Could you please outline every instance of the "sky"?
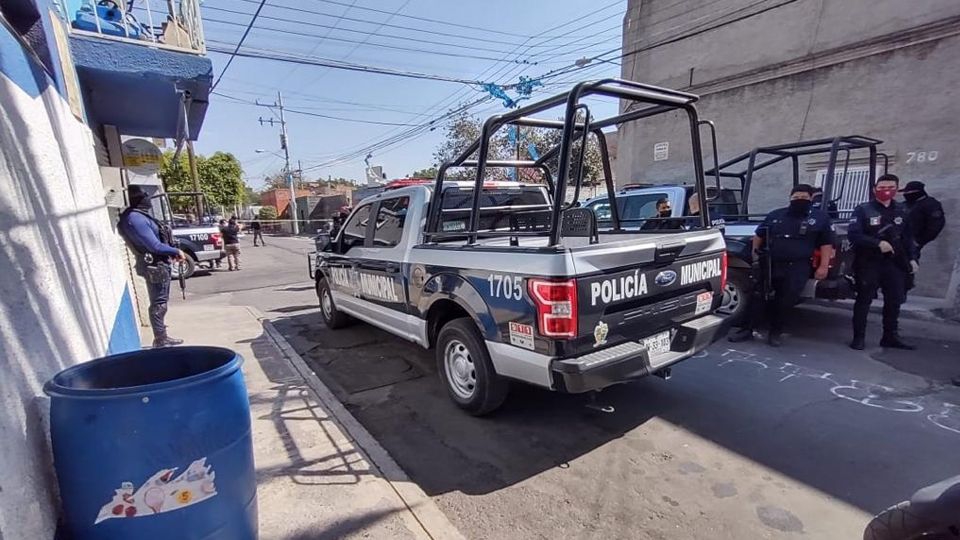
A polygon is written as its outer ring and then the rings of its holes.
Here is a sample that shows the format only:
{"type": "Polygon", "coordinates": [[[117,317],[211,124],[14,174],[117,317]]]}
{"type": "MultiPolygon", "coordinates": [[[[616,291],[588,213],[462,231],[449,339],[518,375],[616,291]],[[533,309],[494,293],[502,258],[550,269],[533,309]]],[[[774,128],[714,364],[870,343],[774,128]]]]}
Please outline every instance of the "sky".
{"type": "MultiPolygon", "coordinates": [[[[627,0],[485,0],[267,0],[240,52],[292,55],[317,61],[333,60],[464,81],[492,82],[501,85],[517,84],[519,76],[536,77],[550,74],[530,97],[538,100],[566,89],[578,81],[619,75],[618,64],[596,60],[577,70],[574,63],[579,58],[617,58],[627,0]]],[[[265,176],[283,169],[278,126],[261,125],[258,119],[279,118],[277,110],[255,104],[275,104],[278,90],[283,93],[292,165],[302,164],[305,179],[340,177],[364,180],[366,146],[395,137],[394,144],[372,150],[371,164],[382,166],[387,178],[399,178],[433,164],[433,152],[443,139],[442,123],[423,126],[455,107],[488,97],[468,110],[481,118],[506,110],[501,102],[475,84],[409,78],[237,56],[215,88],[197,145],[199,154],[228,151],[240,159],[248,186],[261,188],[265,176]],[[417,136],[399,136],[418,125],[417,136]]],[[[204,0],[201,10],[208,49],[234,50],[260,0],[204,0]]],[[[210,51],[215,81],[219,77],[230,54],[210,51]]],[[[591,104],[594,116],[616,112],[615,102],[591,104]]]]}

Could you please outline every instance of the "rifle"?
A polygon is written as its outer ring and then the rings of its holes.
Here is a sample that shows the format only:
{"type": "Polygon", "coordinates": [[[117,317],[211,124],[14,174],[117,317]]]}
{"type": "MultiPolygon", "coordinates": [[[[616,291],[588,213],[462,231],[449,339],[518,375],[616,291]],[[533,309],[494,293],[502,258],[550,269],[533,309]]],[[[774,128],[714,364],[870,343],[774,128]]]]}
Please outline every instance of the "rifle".
{"type": "Polygon", "coordinates": [[[757,257],[753,259],[751,272],[754,279],[754,291],[759,292],[758,299],[764,302],[770,299],[773,292],[770,285],[772,276],[771,240],[769,229],[765,229],[764,234],[763,243],[757,257]]]}
{"type": "Polygon", "coordinates": [[[889,231],[894,229],[894,224],[889,224],[884,226],[876,233],[879,240],[887,241],[893,248],[893,252],[884,254],[883,256],[892,258],[895,266],[904,272],[906,276],[905,285],[906,290],[910,290],[914,288],[915,284],[915,277],[907,255],[902,236],[889,231]]]}

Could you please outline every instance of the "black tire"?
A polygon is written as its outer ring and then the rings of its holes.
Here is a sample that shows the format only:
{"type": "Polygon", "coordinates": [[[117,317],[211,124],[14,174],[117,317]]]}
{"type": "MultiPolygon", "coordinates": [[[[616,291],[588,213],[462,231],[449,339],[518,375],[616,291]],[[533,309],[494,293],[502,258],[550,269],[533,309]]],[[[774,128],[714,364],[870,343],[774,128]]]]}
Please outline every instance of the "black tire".
{"type": "Polygon", "coordinates": [[[173,280],[179,279],[179,276],[181,265],[183,269],[184,279],[188,279],[196,272],[196,263],[188,253],[187,256],[182,262],[171,261],[171,275],[173,280]]]}
{"type": "Polygon", "coordinates": [[[506,399],[509,389],[509,382],[495,372],[487,348],[477,327],[470,318],[465,317],[450,321],[441,328],[436,341],[436,351],[439,375],[451,398],[460,408],[475,416],[481,416],[496,410],[506,399]],[[461,372],[452,374],[448,373],[448,364],[461,372]]]}
{"type": "Polygon", "coordinates": [[[885,510],[872,519],[864,531],[864,540],[943,540],[959,538],[956,534],[940,525],[930,522],[913,513],[910,501],[904,501],[885,510]]]}
{"type": "Polygon", "coordinates": [[[749,304],[752,300],[752,293],[753,285],[747,269],[734,268],[729,270],[726,288],[723,292],[723,298],[718,312],[729,317],[731,326],[739,326],[746,318],[749,308],[749,304]]]}
{"type": "Polygon", "coordinates": [[[316,288],[321,316],[326,326],[331,329],[338,329],[348,325],[350,322],[350,317],[346,314],[338,310],[333,299],[329,285],[326,279],[319,279],[316,284],[316,288]]]}

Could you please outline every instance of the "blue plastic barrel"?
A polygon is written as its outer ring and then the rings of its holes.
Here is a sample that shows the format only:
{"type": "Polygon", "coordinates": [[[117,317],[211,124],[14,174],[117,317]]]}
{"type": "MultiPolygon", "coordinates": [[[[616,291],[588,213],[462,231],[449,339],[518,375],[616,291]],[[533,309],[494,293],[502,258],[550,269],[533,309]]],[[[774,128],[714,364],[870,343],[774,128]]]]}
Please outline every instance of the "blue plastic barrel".
{"type": "Polygon", "coordinates": [[[43,387],[51,399],[51,434],[56,472],[60,489],[65,537],[80,540],[257,539],[257,501],[248,398],[240,366],[243,359],[230,349],[211,347],[175,347],[134,352],[96,359],[61,371],[43,387]]]}

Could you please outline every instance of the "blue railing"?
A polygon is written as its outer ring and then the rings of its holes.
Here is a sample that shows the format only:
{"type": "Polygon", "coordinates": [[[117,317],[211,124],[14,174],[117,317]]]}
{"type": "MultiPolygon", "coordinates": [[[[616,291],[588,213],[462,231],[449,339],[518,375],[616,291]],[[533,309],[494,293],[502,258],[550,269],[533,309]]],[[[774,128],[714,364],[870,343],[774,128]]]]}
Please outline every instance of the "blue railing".
{"type": "Polygon", "coordinates": [[[93,34],[109,38],[202,54],[206,53],[200,10],[199,0],[120,0],[116,2],[109,0],[67,0],[66,5],[71,31],[82,34],[93,34]]]}

